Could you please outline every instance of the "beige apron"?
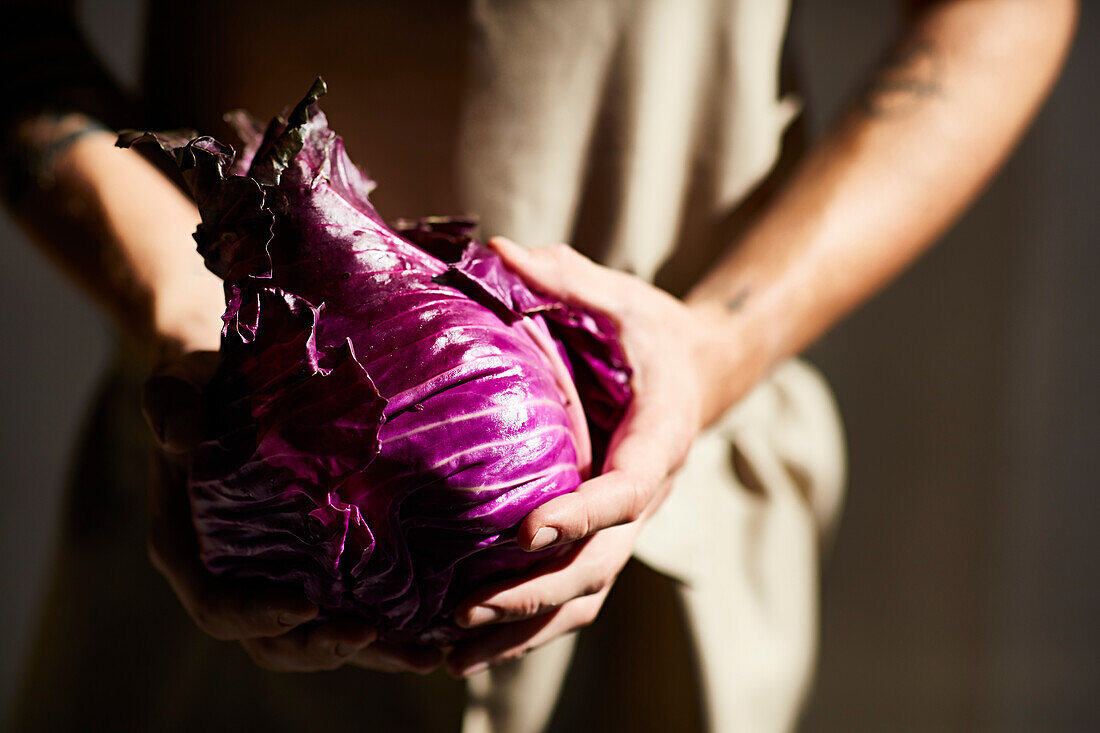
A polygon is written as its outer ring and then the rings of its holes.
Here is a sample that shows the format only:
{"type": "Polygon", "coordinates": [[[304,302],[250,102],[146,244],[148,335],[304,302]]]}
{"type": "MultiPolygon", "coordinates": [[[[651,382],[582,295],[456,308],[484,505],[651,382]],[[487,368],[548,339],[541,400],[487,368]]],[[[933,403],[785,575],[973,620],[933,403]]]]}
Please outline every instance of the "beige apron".
{"type": "MultiPolygon", "coordinates": [[[[779,65],[787,8],[783,2],[576,2],[475,3],[473,92],[463,120],[461,183],[471,211],[479,212],[487,229],[533,245],[567,240],[603,263],[653,281],[669,259],[712,261],[727,243],[697,227],[683,231],[685,211],[706,211],[716,219],[739,202],[775,162],[782,133],[797,110],[796,102],[778,96],[779,65]],[[603,218],[582,215],[586,192],[601,198],[603,218]]],[[[791,728],[810,679],[816,631],[817,538],[837,510],[843,482],[843,449],[837,416],[826,386],[807,365],[791,361],[697,440],[669,498],[641,534],[634,556],[672,581],[685,615],[699,673],[705,721],[716,731],[770,731],[791,728]]],[[[572,640],[566,639],[535,652],[516,666],[471,680],[465,733],[541,731],[571,656],[572,640]]]]}
{"type": "MultiPolygon", "coordinates": [[[[594,625],[462,685],[441,675],[419,678],[348,669],[309,675],[276,674],[257,669],[237,645],[216,642],[200,634],[145,558],[142,505],[148,444],[135,399],[141,376],[128,367],[108,384],[81,455],[47,609],[15,717],[17,730],[449,731],[519,733],[547,730],[646,730],[779,731],[792,727],[811,676],[815,648],[818,546],[839,505],[843,480],[842,434],[828,388],[808,365],[787,362],[696,441],[668,499],[643,530],[632,563],[628,564],[594,625]]],[[[147,87],[171,125],[190,118],[202,129],[224,109],[240,105],[266,115],[273,100],[293,100],[316,68],[334,89],[325,107],[353,153],[382,182],[376,198],[385,216],[476,211],[487,235],[503,233],[526,245],[568,241],[596,259],[682,294],[730,242],[721,224],[771,168],[797,104],[778,95],[778,73],[787,6],[765,0],[476,0],[471,3],[396,2],[311,4],[305,26],[300,2],[245,0],[229,4],[201,0],[182,12],[170,2],[152,2],[147,87]],[[350,52],[363,63],[361,77],[346,71],[350,52]]]]}

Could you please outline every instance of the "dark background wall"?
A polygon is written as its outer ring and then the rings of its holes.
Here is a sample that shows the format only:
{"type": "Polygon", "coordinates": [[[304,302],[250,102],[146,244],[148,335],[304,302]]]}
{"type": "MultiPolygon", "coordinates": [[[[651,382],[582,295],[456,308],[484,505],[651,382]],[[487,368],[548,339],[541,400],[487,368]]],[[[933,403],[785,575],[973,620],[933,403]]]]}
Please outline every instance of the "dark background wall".
{"type": "MultiPolygon", "coordinates": [[[[1100,650],[1100,538],[1100,275],[1096,79],[1100,7],[1084,2],[1080,28],[1064,77],[1019,149],[977,204],[928,255],[881,296],[826,337],[810,353],[831,380],[845,416],[851,453],[851,482],[841,529],[824,575],[821,655],[817,687],[803,726],[807,731],[1100,730],[1097,661],[1100,650]]],[[[812,127],[819,131],[881,53],[896,21],[890,2],[804,0],[794,16],[793,41],[801,51],[812,127]]]]}
{"type": "MultiPolygon", "coordinates": [[[[803,725],[805,731],[1100,730],[1096,661],[1100,652],[1100,542],[1096,535],[1100,505],[1100,266],[1096,140],[1099,9],[1086,3],[1075,48],[1060,86],[1014,157],[984,196],[934,250],[890,289],[814,347],[810,355],[830,377],[846,417],[851,453],[851,485],[842,527],[824,573],[821,658],[817,686],[803,725]]],[[[0,218],[0,318],[4,339],[0,375],[0,718],[4,717],[38,612],[57,524],[61,488],[90,393],[110,358],[113,336],[102,316],[43,260],[5,218],[0,218]]],[[[802,0],[791,23],[809,104],[810,128],[819,134],[889,42],[897,19],[890,2],[802,0]]],[[[136,78],[140,1],[94,0],[82,8],[90,34],[121,78],[131,84],[136,78]]]]}

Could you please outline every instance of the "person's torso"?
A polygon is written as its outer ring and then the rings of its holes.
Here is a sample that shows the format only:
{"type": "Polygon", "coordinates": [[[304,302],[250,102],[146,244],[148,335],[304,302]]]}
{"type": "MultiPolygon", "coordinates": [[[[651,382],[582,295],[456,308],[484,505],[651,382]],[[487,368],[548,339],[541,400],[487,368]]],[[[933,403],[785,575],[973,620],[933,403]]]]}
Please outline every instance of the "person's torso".
{"type": "Polygon", "coordinates": [[[783,132],[798,106],[780,96],[779,69],[788,6],[785,0],[526,0],[521,2],[396,0],[296,3],[285,0],[196,1],[186,5],[152,0],[149,14],[144,85],[153,128],[187,126],[232,139],[220,116],[229,109],[244,108],[265,119],[298,100],[318,74],[330,84],[324,108],[354,157],[380,184],[372,197],[386,218],[458,213],[478,215],[484,235],[504,234],[527,246],[566,241],[596,259],[682,293],[729,242],[721,222],[774,165],[783,132]]]}

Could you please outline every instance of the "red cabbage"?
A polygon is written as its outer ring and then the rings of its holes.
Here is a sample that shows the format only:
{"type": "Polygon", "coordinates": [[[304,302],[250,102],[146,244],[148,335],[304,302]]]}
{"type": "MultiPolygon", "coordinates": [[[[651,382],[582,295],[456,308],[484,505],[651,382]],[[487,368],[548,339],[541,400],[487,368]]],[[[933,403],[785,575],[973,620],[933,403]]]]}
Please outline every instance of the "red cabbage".
{"type": "Polygon", "coordinates": [[[629,369],[609,318],[532,292],[493,252],[473,239],[474,221],[458,218],[431,218],[386,225],[367,198],[374,184],[350,159],[316,103],[326,88],[320,79],[287,117],[274,118],[264,131],[243,112],[229,116],[245,143],[241,154],[208,136],[123,132],[118,145],[144,148],[175,164],[173,172],[195,199],[202,217],[195,239],[208,268],[223,279],[226,293],[221,368],[209,387],[210,430],[192,460],[189,489],[202,560],[215,575],[261,579],[301,587],[327,618],[359,618],[378,626],[382,639],[448,643],[464,635],[452,622],[456,603],[483,584],[517,574],[559,550],[524,554],[516,544],[516,527],[533,507],[576,488],[599,461],[631,398],[629,369]]]}

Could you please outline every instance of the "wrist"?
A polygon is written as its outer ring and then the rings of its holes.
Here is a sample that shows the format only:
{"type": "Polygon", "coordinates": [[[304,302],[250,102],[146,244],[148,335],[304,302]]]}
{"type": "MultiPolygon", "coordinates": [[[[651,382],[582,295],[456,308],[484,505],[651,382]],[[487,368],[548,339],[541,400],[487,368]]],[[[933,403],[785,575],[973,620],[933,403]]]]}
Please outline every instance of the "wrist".
{"type": "Polygon", "coordinates": [[[701,384],[703,425],[711,424],[749,392],[769,371],[773,362],[765,331],[758,327],[751,313],[743,310],[731,311],[725,303],[704,300],[685,304],[691,316],[693,350],[701,384]]]}
{"type": "Polygon", "coordinates": [[[192,236],[200,219],[193,203],[158,171],[138,155],[116,148],[113,134],[108,139],[92,133],[75,141],[57,161],[69,176],[85,182],[103,245],[98,265],[117,300],[121,325],[154,362],[195,350],[218,350],[224,299],[221,281],[205,268],[192,236]]]}
{"type": "Polygon", "coordinates": [[[150,330],[147,346],[153,360],[158,361],[195,351],[215,351],[219,350],[222,325],[221,317],[225,308],[221,282],[210,273],[205,277],[188,280],[179,278],[162,284],[155,289],[151,303],[150,330]]]}

